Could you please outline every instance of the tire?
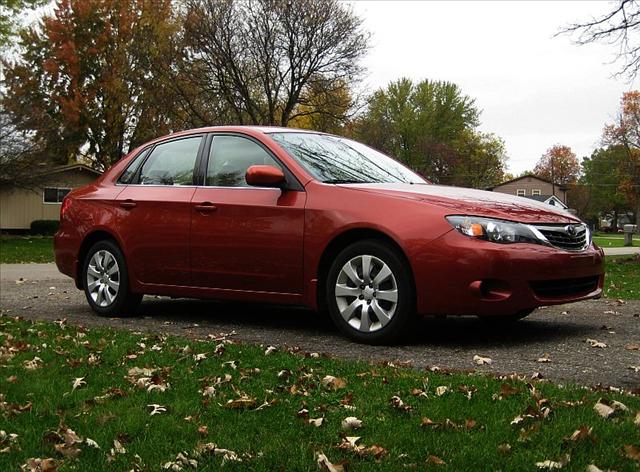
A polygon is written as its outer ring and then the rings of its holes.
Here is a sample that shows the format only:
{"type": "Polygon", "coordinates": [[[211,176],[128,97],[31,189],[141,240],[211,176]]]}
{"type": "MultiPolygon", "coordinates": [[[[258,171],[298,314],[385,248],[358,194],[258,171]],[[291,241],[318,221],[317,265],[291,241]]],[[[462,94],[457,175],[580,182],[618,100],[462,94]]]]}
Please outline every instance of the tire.
{"type": "Polygon", "coordinates": [[[412,276],[404,257],[395,249],[384,243],[376,240],[366,240],[349,245],[337,255],[328,272],[325,291],[328,310],[333,321],[340,331],[353,340],[369,344],[389,344],[400,340],[417,318],[415,311],[415,291],[412,276]],[[370,277],[363,277],[364,269],[368,264],[370,277]]]}
{"type": "Polygon", "coordinates": [[[130,290],[128,271],[124,256],[118,245],[108,239],[96,243],[90,248],[83,263],[83,285],[86,298],[93,311],[102,316],[124,316],[134,314],[142,298],[142,294],[134,294],[130,290]]]}
{"type": "Polygon", "coordinates": [[[526,317],[532,313],[536,309],[534,308],[522,310],[514,314],[503,316],[480,316],[479,318],[486,323],[494,325],[498,325],[502,324],[506,325],[513,324],[526,317]]]}

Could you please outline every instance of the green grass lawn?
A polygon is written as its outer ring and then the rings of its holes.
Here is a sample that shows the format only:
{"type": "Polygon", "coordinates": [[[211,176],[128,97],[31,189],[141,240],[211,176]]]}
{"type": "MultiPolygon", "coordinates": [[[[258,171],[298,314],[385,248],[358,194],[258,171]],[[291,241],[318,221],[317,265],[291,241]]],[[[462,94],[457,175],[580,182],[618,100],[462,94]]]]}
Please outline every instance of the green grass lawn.
{"type": "Polygon", "coordinates": [[[29,237],[7,236],[2,236],[0,239],[0,263],[26,263],[35,262],[40,263],[53,262],[53,237],[29,237]]]}
{"type": "Polygon", "coordinates": [[[450,374],[332,359],[232,343],[219,334],[203,341],[102,329],[83,329],[61,323],[32,322],[1,316],[0,321],[0,431],[0,470],[16,470],[31,459],[55,460],[60,470],[191,470],[196,466],[202,470],[318,470],[316,459],[322,453],[331,463],[348,465],[349,470],[396,470],[433,468],[439,470],[537,470],[536,463],[570,461],[565,469],[583,471],[591,463],[602,469],[637,470],[640,458],[640,397],[608,390],[596,390],[513,377],[499,379],[480,374],[450,374]],[[360,429],[345,429],[342,424],[350,416],[362,421],[360,429]],[[594,410],[596,403],[613,414],[605,419],[594,410]]]}
{"type": "MultiPolygon", "coordinates": [[[[593,241],[599,246],[603,248],[614,247],[624,247],[624,234],[606,233],[595,233],[593,236],[593,241]]],[[[640,243],[640,235],[634,234],[632,241],[632,246],[637,247],[640,243]]]]}
{"type": "Polygon", "coordinates": [[[607,256],[605,262],[606,262],[605,271],[605,285],[604,296],[611,298],[630,299],[640,299],[640,256],[607,256]]]}

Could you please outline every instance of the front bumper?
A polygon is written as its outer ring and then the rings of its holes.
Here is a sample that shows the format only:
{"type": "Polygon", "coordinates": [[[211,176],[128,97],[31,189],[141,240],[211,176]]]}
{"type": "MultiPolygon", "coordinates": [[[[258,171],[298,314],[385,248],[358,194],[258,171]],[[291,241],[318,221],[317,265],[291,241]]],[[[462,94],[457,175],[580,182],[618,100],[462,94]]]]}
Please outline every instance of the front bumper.
{"type": "Polygon", "coordinates": [[[452,230],[431,243],[418,254],[411,255],[416,283],[418,313],[425,314],[503,316],[545,305],[560,304],[601,297],[604,280],[604,255],[602,250],[592,245],[584,251],[572,252],[545,246],[523,243],[504,245],[473,239],[452,230]]]}

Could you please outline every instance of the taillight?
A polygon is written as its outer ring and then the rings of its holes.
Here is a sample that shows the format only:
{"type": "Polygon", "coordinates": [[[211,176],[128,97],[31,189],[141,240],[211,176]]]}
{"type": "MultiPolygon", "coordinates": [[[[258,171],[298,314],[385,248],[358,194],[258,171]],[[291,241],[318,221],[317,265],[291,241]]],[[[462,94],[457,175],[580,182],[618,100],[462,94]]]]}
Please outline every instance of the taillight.
{"type": "Polygon", "coordinates": [[[60,210],[60,219],[62,220],[63,217],[66,212],[71,206],[72,202],[72,198],[71,198],[67,196],[63,200],[60,210]]]}

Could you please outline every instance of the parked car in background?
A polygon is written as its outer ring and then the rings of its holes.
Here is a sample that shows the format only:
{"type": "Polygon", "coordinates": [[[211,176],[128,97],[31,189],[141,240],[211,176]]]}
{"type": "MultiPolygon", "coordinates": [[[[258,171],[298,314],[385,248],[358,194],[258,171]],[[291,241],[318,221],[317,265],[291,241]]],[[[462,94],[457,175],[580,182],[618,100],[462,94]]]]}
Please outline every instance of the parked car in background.
{"type": "Polygon", "coordinates": [[[145,294],[300,305],[328,311],[339,330],[354,340],[370,343],[386,343],[398,340],[416,318],[425,315],[476,315],[506,322],[524,317],[537,307],[600,297],[603,284],[603,251],[593,244],[587,226],[571,214],[536,201],[493,192],[432,185],[400,163],[358,142],[317,132],[267,127],[212,127],[181,132],[154,140],[134,150],[90,185],[70,192],[61,206],[61,227],[55,238],[55,257],[59,270],[73,278],[95,312],[108,316],[133,313],[145,294]]]}

